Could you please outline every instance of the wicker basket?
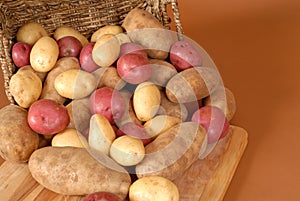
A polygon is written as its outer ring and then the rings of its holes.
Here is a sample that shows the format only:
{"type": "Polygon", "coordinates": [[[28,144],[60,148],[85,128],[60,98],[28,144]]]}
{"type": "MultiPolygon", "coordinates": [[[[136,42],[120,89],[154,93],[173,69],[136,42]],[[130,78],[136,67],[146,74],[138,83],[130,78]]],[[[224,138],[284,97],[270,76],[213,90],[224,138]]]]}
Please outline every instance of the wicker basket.
{"type": "Polygon", "coordinates": [[[13,63],[11,57],[11,48],[15,41],[15,36],[19,27],[28,22],[34,21],[43,25],[43,26],[50,35],[54,32],[57,27],[64,25],[70,26],[76,29],[88,38],[92,33],[102,26],[110,24],[113,25],[120,25],[128,12],[134,8],[138,7],[146,10],[152,14],[169,30],[171,19],[167,12],[167,5],[171,4],[174,22],[178,34],[182,34],[182,29],[179,17],[179,13],[177,4],[177,0],[50,0],[1,0],[0,5],[0,18],[1,22],[0,31],[0,60],[4,78],[4,87],[7,97],[11,104],[15,104],[14,100],[9,91],[9,81],[16,68],[13,63]]]}

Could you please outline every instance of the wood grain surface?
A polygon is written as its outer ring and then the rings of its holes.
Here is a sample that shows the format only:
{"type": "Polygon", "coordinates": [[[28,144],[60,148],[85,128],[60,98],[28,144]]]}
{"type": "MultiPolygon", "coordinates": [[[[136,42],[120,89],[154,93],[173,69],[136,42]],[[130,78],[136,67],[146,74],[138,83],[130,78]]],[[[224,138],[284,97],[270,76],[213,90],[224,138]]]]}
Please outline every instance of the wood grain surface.
{"type": "MultiPolygon", "coordinates": [[[[174,181],[178,187],[181,195],[180,200],[183,201],[220,201],[222,200],[246,147],[247,143],[248,133],[242,128],[235,126],[231,126],[231,130],[228,136],[220,141],[214,149],[205,159],[196,161],[184,174],[174,181]]],[[[73,201],[80,200],[81,196],[67,196],[59,195],[46,189],[35,181],[32,177],[26,164],[18,164],[9,162],[2,159],[0,169],[0,195],[1,201],[43,201],[47,200],[56,201],[73,201]]]]}

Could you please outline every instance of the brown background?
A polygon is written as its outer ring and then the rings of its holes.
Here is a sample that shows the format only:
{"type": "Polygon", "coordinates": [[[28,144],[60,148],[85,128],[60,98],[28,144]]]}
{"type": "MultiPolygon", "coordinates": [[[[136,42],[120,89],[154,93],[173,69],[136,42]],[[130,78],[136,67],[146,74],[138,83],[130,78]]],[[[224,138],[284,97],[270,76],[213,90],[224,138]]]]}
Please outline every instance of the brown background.
{"type": "MultiPolygon", "coordinates": [[[[300,150],[299,146],[300,136],[300,109],[299,105],[300,91],[300,4],[299,0],[212,0],[208,1],[194,0],[179,0],[182,24],[186,35],[194,40],[208,52],[215,62],[222,76],[225,86],[232,90],[236,97],[238,108],[233,124],[243,127],[249,132],[249,143],[224,200],[229,201],[300,201],[300,194],[298,190],[300,185],[300,150]]],[[[2,107],[8,103],[4,94],[2,85],[0,106],[2,107]]]]}

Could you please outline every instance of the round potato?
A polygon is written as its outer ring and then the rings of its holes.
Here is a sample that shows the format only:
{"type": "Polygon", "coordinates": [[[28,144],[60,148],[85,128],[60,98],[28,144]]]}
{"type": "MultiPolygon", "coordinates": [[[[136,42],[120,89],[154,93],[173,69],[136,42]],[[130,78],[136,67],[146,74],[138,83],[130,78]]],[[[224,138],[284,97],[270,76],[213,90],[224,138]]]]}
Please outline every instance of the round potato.
{"type": "Polygon", "coordinates": [[[18,162],[22,163],[27,162],[32,153],[38,148],[39,142],[39,135],[32,130],[29,126],[27,122],[27,111],[19,106],[13,105],[7,105],[0,110],[0,120],[1,118],[0,125],[0,156],[4,159],[8,161],[18,162]]]}
{"type": "Polygon", "coordinates": [[[34,70],[31,66],[32,65],[27,65],[25,66],[24,66],[18,70],[19,72],[25,70],[30,70],[32,71],[41,79],[42,83],[43,83],[47,75],[47,73],[45,72],[38,72],[34,70]]]}
{"type": "Polygon", "coordinates": [[[28,108],[36,101],[37,101],[41,93],[42,89],[42,83],[40,78],[31,70],[21,70],[23,71],[19,71],[11,77],[9,85],[9,89],[17,104],[22,107],[24,108],[28,108]]]}
{"type": "Polygon", "coordinates": [[[18,42],[24,42],[29,44],[32,45],[39,39],[44,36],[48,36],[48,34],[41,24],[34,22],[29,22],[20,27],[17,32],[16,38],[18,42]]]}
{"type": "Polygon", "coordinates": [[[86,97],[91,94],[96,87],[96,80],[93,74],[87,72],[82,70],[76,69],[71,69],[61,73],[56,77],[54,82],[54,86],[58,93],[59,94],[64,97],[71,99],[78,99],[86,97]]]}
{"type": "Polygon", "coordinates": [[[112,34],[105,34],[97,40],[93,48],[92,53],[92,57],[95,63],[98,65],[102,67],[108,67],[110,66],[118,59],[120,51],[120,44],[118,39],[112,34]]]}
{"type": "Polygon", "coordinates": [[[121,26],[115,25],[107,25],[105,26],[100,28],[92,34],[91,38],[91,42],[95,42],[104,35],[107,34],[117,35],[118,34],[123,33],[123,30],[121,26]]]}
{"type": "Polygon", "coordinates": [[[39,72],[47,72],[51,70],[54,66],[58,58],[59,54],[59,48],[57,43],[53,38],[46,36],[45,36],[41,38],[34,44],[30,53],[30,63],[33,69],[39,72]]]}
{"type": "Polygon", "coordinates": [[[129,197],[130,201],[179,201],[179,192],[177,186],[171,181],[163,177],[157,176],[150,176],[148,177],[140,178],[131,185],[129,191],[129,197]]]}
{"type": "Polygon", "coordinates": [[[161,102],[161,95],[159,90],[157,86],[151,82],[146,82],[139,84],[135,90],[133,97],[133,104],[136,115],[139,120],[143,121],[147,121],[151,119],[157,112],[159,108],[159,106],[161,102]]]}
{"type": "Polygon", "coordinates": [[[87,142],[84,136],[83,136],[75,129],[68,128],[61,132],[55,135],[52,140],[51,145],[57,147],[63,147],[67,146],[78,147],[83,148],[87,146],[87,142]]]}
{"type": "Polygon", "coordinates": [[[71,27],[66,26],[62,26],[60,27],[59,27],[55,30],[54,35],[55,40],[57,41],[62,38],[66,36],[72,36],[76,38],[81,42],[83,48],[89,42],[87,38],[84,36],[78,31],[71,27]]]}
{"type": "Polygon", "coordinates": [[[142,140],[137,138],[126,135],[125,135],[116,139],[112,144],[110,150],[110,154],[111,158],[115,160],[118,163],[123,166],[132,166],[137,164],[142,161],[145,155],[145,149],[142,140]]]}

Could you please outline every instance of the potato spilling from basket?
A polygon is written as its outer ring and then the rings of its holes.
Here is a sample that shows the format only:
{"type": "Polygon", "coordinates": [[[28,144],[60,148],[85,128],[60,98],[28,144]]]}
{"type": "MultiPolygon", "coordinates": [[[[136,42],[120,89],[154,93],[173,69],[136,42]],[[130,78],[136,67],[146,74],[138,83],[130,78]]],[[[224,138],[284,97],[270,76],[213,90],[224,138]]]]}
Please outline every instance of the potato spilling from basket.
{"type": "Polygon", "coordinates": [[[159,21],[146,11],[134,8],[125,18],[122,26],[108,25],[100,28],[87,38],[72,27],[58,27],[52,35],[48,34],[42,26],[34,22],[26,24],[19,29],[16,38],[17,42],[12,49],[12,60],[18,68],[10,81],[10,92],[17,104],[4,107],[0,112],[0,155],[7,160],[19,162],[28,162],[33,178],[50,190],[65,195],[89,195],[82,200],[106,198],[108,200],[124,200],[127,196],[131,201],[148,200],[179,200],[178,189],[172,181],[190,167],[192,163],[205,155],[228,131],[230,122],[235,112],[235,100],[230,90],[224,87],[217,70],[206,52],[186,37],[179,41],[176,34],[163,28],[159,21]]]}

